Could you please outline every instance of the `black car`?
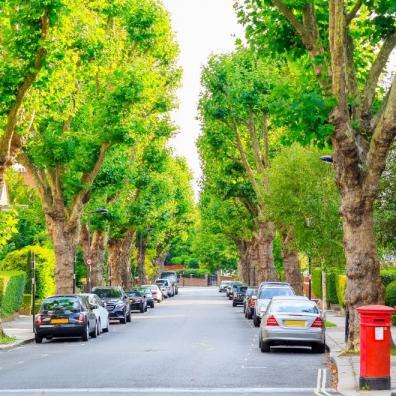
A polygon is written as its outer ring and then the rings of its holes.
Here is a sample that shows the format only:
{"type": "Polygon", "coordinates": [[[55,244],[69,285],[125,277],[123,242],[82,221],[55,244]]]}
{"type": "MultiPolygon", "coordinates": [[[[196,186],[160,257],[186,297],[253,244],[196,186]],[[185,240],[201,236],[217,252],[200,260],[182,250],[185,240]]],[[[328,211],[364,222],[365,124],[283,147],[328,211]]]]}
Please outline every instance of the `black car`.
{"type": "Polygon", "coordinates": [[[95,338],[98,334],[97,329],[96,316],[92,310],[90,309],[82,298],[76,295],[57,295],[46,298],[42,303],[40,311],[36,316],[34,330],[36,343],[42,343],[43,338],[50,339],[54,337],[81,337],[84,341],[88,341],[90,335],[95,338]]]}
{"type": "Polygon", "coordinates": [[[243,305],[244,303],[244,301],[248,287],[244,285],[236,285],[238,286],[234,287],[233,296],[233,306],[235,307],[238,305],[243,305]]]}
{"type": "Polygon", "coordinates": [[[236,281],[228,285],[226,289],[226,296],[227,296],[229,300],[233,300],[234,292],[236,292],[237,288],[240,286],[245,286],[242,282],[236,281]]]}
{"type": "Polygon", "coordinates": [[[129,298],[121,286],[115,286],[113,287],[96,287],[92,289],[92,293],[98,295],[102,300],[106,302],[106,308],[109,313],[109,320],[119,320],[123,325],[127,322],[131,322],[131,311],[130,307],[129,298]]]}
{"type": "Polygon", "coordinates": [[[130,302],[130,309],[133,310],[137,310],[141,312],[142,313],[147,311],[147,300],[145,294],[145,293],[140,290],[134,289],[135,290],[128,291],[127,294],[129,296],[130,302]]]}

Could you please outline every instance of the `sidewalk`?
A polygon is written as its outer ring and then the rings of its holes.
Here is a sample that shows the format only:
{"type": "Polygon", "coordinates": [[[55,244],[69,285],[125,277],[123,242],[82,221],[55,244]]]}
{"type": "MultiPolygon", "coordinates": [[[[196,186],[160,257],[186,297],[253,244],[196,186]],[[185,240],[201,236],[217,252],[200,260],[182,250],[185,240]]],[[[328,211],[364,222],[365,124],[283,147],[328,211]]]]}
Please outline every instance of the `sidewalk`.
{"type": "Polygon", "coordinates": [[[20,315],[14,320],[6,322],[2,322],[3,328],[5,332],[8,336],[12,336],[16,337],[16,341],[14,343],[5,345],[0,345],[0,351],[10,349],[23,344],[34,340],[34,334],[32,328],[32,316],[20,315]]]}
{"type": "MultiPolygon", "coordinates": [[[[326,337],[327,343],[330,349],[330,357],[333,358],[337,366],[338,372],[338,390],[342,395],[349,396],[390,396],[392,391],[359,391],[358,385],[359,381],[359,375],[360,369],[359,356],[340,356],[340,354],[345,348],[345,317],[340,315],[333,311],[326,311],[326,319],[338,326],[326,329],[326,337]]],[[[396,356],[391,356],[391,377],[392,389],[396,389],[396,356]]],[[[396,339],[396,327],[392,327],[392,331],[393,339],[396,339]]]]}

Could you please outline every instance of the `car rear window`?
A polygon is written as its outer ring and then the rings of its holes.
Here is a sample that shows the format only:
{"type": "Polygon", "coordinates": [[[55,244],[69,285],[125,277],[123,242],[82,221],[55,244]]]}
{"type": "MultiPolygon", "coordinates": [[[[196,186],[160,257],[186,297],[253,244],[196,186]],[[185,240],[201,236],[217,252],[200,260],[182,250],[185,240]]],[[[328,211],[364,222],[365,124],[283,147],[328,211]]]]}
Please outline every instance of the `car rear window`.
{"type": "Polygon", "coordinates": [[[94,289],[93,292],[101,298],[120,298],[122,297],[122,293],[117,289],[94,289]]]}
{"type": "Polygon", "coordinates": [[[132,292],[127,292],[128,295],[132,297],[141,297],[141,293],[138,291],[130,291],[132,292]]]}
{"type": "Polygon", "coordinates": [[[319,314],[319,311],[316,305],[316,304],[304,302],[291,302],[285,301],[287,302],[274,302],[271,307],[271,311],[273,312],[280,313],[306,313],[319,314]]]}
{"type": "Polygon", "coordinates": [[[272,297],[279,296],[293,296],[294,292],[290,288],[286,287],[278,287],[274,288],[266,287],[268,288],[264,288],[261,290],[259,298],[262,299],[271,299],[272,297]]]}
{"type": "Polygon", "coordinates": [[[81,305],[79,299],[72,297],[53,297],[45,300],[42,305],[42,311],[50,313],[66,313],[66,314],[74,312],[81,312],[81,305]]]}

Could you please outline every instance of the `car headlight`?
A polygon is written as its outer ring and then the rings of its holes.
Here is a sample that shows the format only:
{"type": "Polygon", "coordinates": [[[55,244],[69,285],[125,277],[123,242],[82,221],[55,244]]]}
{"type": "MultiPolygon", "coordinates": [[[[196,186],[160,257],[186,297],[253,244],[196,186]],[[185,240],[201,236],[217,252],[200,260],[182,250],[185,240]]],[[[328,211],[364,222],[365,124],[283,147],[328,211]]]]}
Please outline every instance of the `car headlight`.
{"type": "Polygon", "coordinates": [[[122,302],[118,302],[115,307],[116,308],[121,308],[121,310],[124,306],[124,303],[122,302]]]}

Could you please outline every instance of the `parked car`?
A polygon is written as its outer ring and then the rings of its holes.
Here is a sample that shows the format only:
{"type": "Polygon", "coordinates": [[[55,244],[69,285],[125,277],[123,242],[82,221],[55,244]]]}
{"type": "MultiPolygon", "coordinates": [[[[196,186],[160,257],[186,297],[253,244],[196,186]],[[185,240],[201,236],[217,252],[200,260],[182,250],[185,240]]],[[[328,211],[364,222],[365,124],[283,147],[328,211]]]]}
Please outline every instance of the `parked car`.
{"type": "Polygon", "coordinates": [[[249,287],[246,292],[246,293],[244,301],[244,309],[245,317],[248,319],[252,319],[254,310],[256,304],[257,298],[257,288],[255,288],[249,287]]]}
{"type": "Polygon", "coordinates": [[[173,295],[173,289],[170,283],[167,279],[157,279],[155,282],[160,288],[163,294],[164,298],[172,297],[173,295]]]}
{"type": "Polygon", "coordinates": [[[130,304],[130,310],[137,310],[141,312],[142,313],[147,311],[147,300],[144,292],[140,289],[134,289],[125,293],[129,296],[130,304]]]}
{"type": "Polygon", "coordinates": [[[88,341],[90,335],[95,338],[98,334],[97,318],[95,314],[87,305],[81,296],[75,295],[55,295],[45,299],[42,304],[39,312],[35,317],[35,321],[34,330],[36,343],[42,343],[43,338],[50,339],[54,337],[81,337],[84,341],[88,341]]]}
{"type": "Polygon", "coordinates": [[[325,322],[315,302],[301,296],[295,296],[291,297],[273,297],[264,316],[260,327],[259,346],[262,352],[270,352],[271,346],[283,345],[290,346],[298,345],[310,346],[314,352],[321,353],[325,352],[325,322]]]}
{"type": "Polygon", "coordinates": [[[173,271],[162,271],[159,276],[159,279],[167,279],[170,283],[172,290],[172,296],[177,295],[178,293],[178,281],[177,272],[173,271]]]}
{"type": "Polygon", "coordinates": [[[227,286],[233,281],[221,281],[220,285],[219,286],[219,292],[221,293],[226,291],[226,286],[227,286]]]}
{"type": "Polygon", "coordinates": [[[84,299],[87,305],[94,313],[96,317],[98,326],[98,332],[109,332],[109,314],[106,308],[106,303],[102,300],[95,294],[91,293],[84,293],[79,295],[84,299]]]}
{"type": "Polygon", "coordinates": [[[247,289],[248,289],[248,287],[244,285],[238,285],[234,288],[233,293],[233,307],[235,307],[238,305],[243,305],[247,289]]]}
{"type": "Polygon", "coordinates": [[[271,299],[276,296],[293,296],[295,295],[294,291],[288,283],[282,283],[269,282],[260,286],[257,299],[255,307],[253,314],[253,320],[254,326],[259,327],[261,319],[265,312],[268,306],[271,299]]]}
{"type": "Polygon", "coordinates": [[[145,295],[147,303],[147,306],[151,308],[154,308],[155,306],[154,298],[150,288],[148,287],[142,287],[141,289],[142,291],[145,295]]]}
{"type": "Polygon", "coordinates": [[[158,286],[159,285],[145,285],[141,287],[151,288],[150,289],[153,296],[154,301],[158,302],[159,303],[161,302],[163,298],[162,293],[158,286]]]}
{"type": "Polygon", "coordinates": [[[241,282],[233,282],[232,281],[231,286],[229,289],[228,296],[229,300],[233,300],[234,294],[237,293],[238,290],[240,286],[247,286],[241,282]]]}
{"type": "Polygon", "coordinates": [[[109,313],[109,320],[119,320],[121,324],[126,324],[127,322],[131,322],[131,312],[130,307],[129,298],[121,286],[115,286],[113,287],[96,287],[92,289],[92,293],[98,295],[106,304],[106,308],[109,313]]]}

